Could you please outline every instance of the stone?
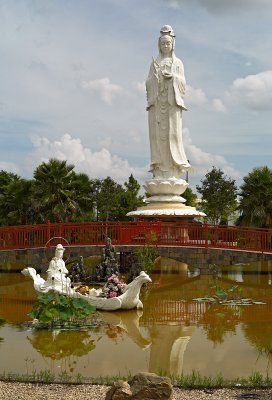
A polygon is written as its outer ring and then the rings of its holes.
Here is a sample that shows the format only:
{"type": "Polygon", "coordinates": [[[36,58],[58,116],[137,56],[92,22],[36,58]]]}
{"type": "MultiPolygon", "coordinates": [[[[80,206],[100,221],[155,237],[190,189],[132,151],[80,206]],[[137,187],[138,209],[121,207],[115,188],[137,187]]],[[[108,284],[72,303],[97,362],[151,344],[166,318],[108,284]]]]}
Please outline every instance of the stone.
{"type": "Polygon", "coordinates": [[[171,400],[173,397],[173,389],[170,378],[166,377],[159,376],[153,373],[138,373],[129,381],[130,387],[131,392],[132,390],[132,400],[171,400]]]}
{"type": "Polygon", "coordinates": [[[107,392],[105,400],[124,400],[131,399],[132,397],[132,393],[130,389],[130,385],[127,382],[123,381],[119,380],[121,381],[114,382],[111,388],[107,392]]]}

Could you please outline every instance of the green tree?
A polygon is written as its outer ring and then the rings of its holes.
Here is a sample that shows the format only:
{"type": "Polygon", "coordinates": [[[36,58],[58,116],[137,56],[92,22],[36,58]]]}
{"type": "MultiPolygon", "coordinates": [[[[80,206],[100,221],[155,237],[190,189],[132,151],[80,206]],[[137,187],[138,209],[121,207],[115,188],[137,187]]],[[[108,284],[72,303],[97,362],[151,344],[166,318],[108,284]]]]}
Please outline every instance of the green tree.
{"type": "Polygon", "coordinates": [[[237,188],[234,180],[225,176],[222,170],[217,168],[213,166],[212,170],[206,174],[204,179],[201,180],[202,186],[196,186],[198,192],[201,194],[202,198],[201,209],[205,212],[210,223],[216,224],[221,223],[227,224],[229,218],[237,208],[237,188]]]}
{"type": "Polygon", "coordinates": [[[94,207],[95,203],[95,196],[94,192],[93,181],[89,178],[87,174],[83,173],[74,174],[72,186],[73,186],[74,195],[74,199],[76,204],[76,208],[71,218],[71,221],[89,221],[94,219],[95,213],[94,207]]]}
{"type": "Polygon", "coordinates": [[[96,197],[98,220],[103,221],[110,221],[117,220],[119,206],[120,194],[124,192],[124,190],[120,184],[116,183],[113,179],[108,176],[108,177],[100,181],[100,183],[96,182],[96,188],[97,190],[96,197]]]}
{"type": "Polygon", "coordinates": [[[127,220],[131,218],[126,216],[128,212],[136,210],[139,206],[143,205],[143,196],[139,195],[140,185],[136,179],[134,178],[132,174],[129,177],[128,182],[127,180],[124,184],[124,190],[120,191],[119,198],[118,220],[127,220]]]}
{"type": "Polygon", "coordinates": [[[70,164],[67,164],[67,161],[62,161],[55,159],[50,159],[48,163],[43,162],[34,172],[35,197],[38,202],[36,202],[39,213],[43,216],[44,223],[48,220],[55,222],[66,222],[70,220],[77,210],[76,196],[73,184],[75,176],[74,170],[74,165],[70,164]]]}
{"type": "Polygon", "coordinates": [[[19,180],[19,176],[15,174],[2,170],[0,172],[0,224],[3,225],[8,225],[8,221],[7,214],[6,210],[4,209],[5,205],[7,188],[8,184],[16,180],[19,180]]]}
{"type": "Polygon", "coordinates": [[[192,190],[191,188],[187,187],[187,188],[184,193],[183,192],[181,196],[186,200],[186,205],[189,206],[194,207],[198,204],[196,204],[197,196],[192,190]]]}
{"type": "Polygon", "coordinates": [[[241,214],[239,218],[238,223],[242,225],[246,225],[258,227],[272,227],[272,170],[266,166],[258,168],[254,168],[248,175],[243,178],[244,182],[241,186],[239,194],[241,197],[239,208],[241,214]]]}
{"type": "Polygon", "coordinates": [[[21,178],[16,174],[2,170],[0,172],[0,197],[3,193],[5,189],[5,188],[11,181],[18,180],[21,178]]]}
{"type": "MultiPolygon", "coordinates": [[[[31,223],[30,218],[31,201],[32,185],[32,181],[20,178],[16,175],[12,174],[8,177],[11,179],[6,179],[5,184],[3,183],[5,179],[1,179],[3,184],[1,188],[0,203],[0,213],[1,223],[5,225],[15,225],[22,224],[31,223]]],[[[0,179],[8,176],[0,173],[1,176],[0,179]]]]}

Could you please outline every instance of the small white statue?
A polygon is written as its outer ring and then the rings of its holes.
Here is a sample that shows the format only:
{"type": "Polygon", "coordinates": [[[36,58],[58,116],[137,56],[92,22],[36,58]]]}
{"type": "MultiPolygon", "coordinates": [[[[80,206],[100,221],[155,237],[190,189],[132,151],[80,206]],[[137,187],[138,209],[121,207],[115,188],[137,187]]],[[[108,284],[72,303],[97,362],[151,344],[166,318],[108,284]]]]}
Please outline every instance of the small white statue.
{"type": "Polygon", "coordinates": [[[182,61],[176,57],[174,52],[175,40],[174,32],[171,26],[165,25],[160,29],[159,46],[159,56],[151,63],[149,75],[146,82],[147,98],[147,109],[149,113],[149,130],[151,159],[150,170],[153,174],[154,178],[173,178],[180,179],[182,173],[190,168],[190,165],[185,154],[182,139],[182,111],[187,110],[184,103],[185,85],[184,67],[182,61]]]}
{"type": "Polygon", "coordinates": [[[47,280],[42,284],[40,286],[41,291],[47,291],[53,288],[57,291],[64,293],[66,293],[68,288],[70,288],[71,283],[70,278],[65,275],[69,273],[66,267],[63,258],[63,256],[65,249],[61,244],[57,244],[55,251],[55,255],[50,262],[49,266],[47,270],[47,280]]]}

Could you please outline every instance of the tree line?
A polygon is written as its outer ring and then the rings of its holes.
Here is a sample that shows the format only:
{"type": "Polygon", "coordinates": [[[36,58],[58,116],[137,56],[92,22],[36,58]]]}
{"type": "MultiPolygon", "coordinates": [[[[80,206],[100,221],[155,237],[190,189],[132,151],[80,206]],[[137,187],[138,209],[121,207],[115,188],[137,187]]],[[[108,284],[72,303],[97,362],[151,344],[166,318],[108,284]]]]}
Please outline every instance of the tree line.
{"type": "MultiPolygon", "coordinates": [[[[2,170],[0,174],[0,225],[18,225],[44,223],[49,222],[117,221],[130,220],[125,214],[136,209],[144,204],[144,197],[140,193],[140,184],[131,174],[123,185],[118,184],[109,176],[104,179],[90,179],[86,173],[76,173],[73,165],[64,160],[51,159],[47,162],[43,162],[35,169],[32,179],[25,179],[13,173],[2,170]]],[[[272,171],[267,166],[253,169],[248,175],[243,178],[243,184],[238,188],[234,180],[226,176],[220,168],[213,167],[200,182],[196,189],[201,198],[199,202],[197,195],[189,187],[182,195],[186,200],[186,205],[193,206],[207,214],[207,222],[217,224],[227,225],[230,220],[238,225],[272,228],[272,171]]]]}
{"type": "Polygon", "coordinates": [[[0,171],[0,225],[14,225],[53,222],[69,222],[125,220],[128,212],[134,210],[143,203],[143,196],[139,195],[140,185],[132,174],[122,186],[109,177],[102,179],[90,179],[86,173],[76,173],[72,164],[56,159],[52,159],[39,165],[34,172],[33,179],[23,179],[16,174],[5,171],[0,171]]]}

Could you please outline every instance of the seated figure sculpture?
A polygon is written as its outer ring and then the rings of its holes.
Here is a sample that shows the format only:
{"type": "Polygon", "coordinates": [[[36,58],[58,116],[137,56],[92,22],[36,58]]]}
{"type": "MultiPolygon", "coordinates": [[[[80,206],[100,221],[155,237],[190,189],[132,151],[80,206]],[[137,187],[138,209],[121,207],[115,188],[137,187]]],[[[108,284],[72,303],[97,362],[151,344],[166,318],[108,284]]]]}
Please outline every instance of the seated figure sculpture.
{"type": "Polygon", "coordinates": [[[115,250],[114,246],[113,246],[110,238],[108,237],[106,241],[106,244],[103,249],[102,256],[102,261],[106,260],[107,258],[111,260],[115,260],[115,250]]]}
{"type": "Polygon", "coordinates": [[[91,278],[92,281],[97,282],[105,282],[110,276],[114,274],[117,275],[119,274],[119,270],[115,255],[115,250],[114,246],[113,246],[110,238],[108,237],[106,241],[106,245],[103,247],[101,261],[96,267],[93,275],[91,278]]]}
{"type": "Polygon", "coordinates": [[[55,256],[51,260],[49,266],[47,270],[47,280],[43,283],[40,286],[41,291],[45,292],[53,288],[57,291],[66,292],[71,283],[70,278],[66,275],[68,275],[68,271],[63,260],[63,256],[65,249],[61,244],[57,244],[55,251],[55,256]]]}

